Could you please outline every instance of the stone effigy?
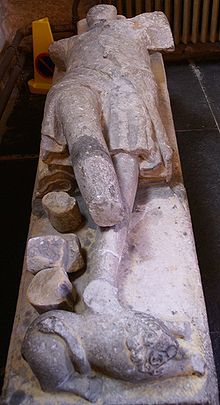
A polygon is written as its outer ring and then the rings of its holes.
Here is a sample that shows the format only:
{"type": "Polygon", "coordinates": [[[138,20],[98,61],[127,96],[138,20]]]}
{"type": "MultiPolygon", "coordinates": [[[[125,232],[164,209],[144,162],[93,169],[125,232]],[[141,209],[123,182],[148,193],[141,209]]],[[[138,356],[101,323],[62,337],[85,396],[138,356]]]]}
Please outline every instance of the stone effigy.
{"type": "Polygon", "coordinates": [[[15,370],[11,375],[9,384],[18,390],[25,390],[24,403],[85,404],[85,400],[102,404],[167,404],[180,403],[218,404],[217,391],[200,281],[193,245],[190,222],[188,218],[166,87],[161,59],[158,54],[150,56],[148,51],[173,50],[173,40],[166,17],[161,12],[147,13],[128,19],[118,15],[115,6],[99,5],[89,10],[86,21],[79,22],[80,35],[53,43],[49,51],[59,71],[55,82],[47,98],[42,129],[41,151],[38,174],[38,181],[33,202],[34,218],[26,254],[27,295],[29,302],[41,315],[36,318],[36,312],[32,314],[32,321],[21,325],[22,344],[19,349],[27,363],[23,363],[24,371],[18,383],[15,370]],[[32,388],[33,373],[41,387],[32,388]],[[74,175],[80,191],[74,190],[74,175]],[[84,217],[83,222],[78,208],[77,201],[84,217]]]}
{"type": "Polygon", "coordinates": [[[43,162],[50,164],[69,155],[69,165],[73,167],[78,185],[95,223],[101,226],[110,226],[120,222],[123,217],[123,207],[120,190],[111,157],[121,152],[136,156],[140,161],[140,171],[143,176],[146,171],[163,166],[166,170],[166,178],[170,179],[172,152],[158,110],[158,100],[155,80],[151,70],[148,50],[169,50],[173,48],[173,39],[166,16],[161,12],[143,14],[132,19],[118,18],[116,7],[101,5],[90,10],[87,15],[88,31],[78,36],[56,42],[50,48],[50,55],[60,70],[65,69],[65,75],[54,85],[47,98],[42,129],[42,140],[41,149],[43,162]]]}

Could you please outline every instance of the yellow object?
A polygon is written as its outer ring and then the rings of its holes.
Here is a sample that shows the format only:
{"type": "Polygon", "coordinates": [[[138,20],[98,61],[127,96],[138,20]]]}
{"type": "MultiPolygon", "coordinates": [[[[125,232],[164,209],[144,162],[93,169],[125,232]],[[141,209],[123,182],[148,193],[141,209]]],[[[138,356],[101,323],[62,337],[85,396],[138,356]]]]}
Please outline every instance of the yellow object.
{"type": "Polygon", "coordinates": [[[53,36],[51,30],[49,21],[47,17],[32,22],[33,53],[34,59],[34,79],[28,81],[28,83],[31,93],[46,94],[49,90],[52,84],[52,79],[53,75],[54,65],[49,56],[48,51],[49,46],[53,41],[53,36]]]}

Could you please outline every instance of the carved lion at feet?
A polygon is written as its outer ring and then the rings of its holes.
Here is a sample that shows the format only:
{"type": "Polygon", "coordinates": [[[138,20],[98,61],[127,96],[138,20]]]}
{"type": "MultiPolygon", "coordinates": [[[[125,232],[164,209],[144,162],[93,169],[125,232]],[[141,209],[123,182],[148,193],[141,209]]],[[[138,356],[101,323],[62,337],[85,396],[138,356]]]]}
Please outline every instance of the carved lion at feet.
{"type": "Polygon", "coordinates": [[[38,317],[29,328],[25,337],[22,348],[22,353],[35,375],[38,379],[43,390],[52,392],[61,391],[71,392],[83,397],[91,402],[95,402],[101,394],[102,386],[102,379],[98,377],[101,373],[109,377],[117,378],[130,382],[137,383],[158,378],[167,378],[182,375],[195,374],[202,375],[204,371],[204,363],[200,357],[187,357],[179,345],[176,338],[162,322],[146,314],[122,309],[117,311],[104,314],[95,314],[89,311],[79,315],[63,311],[51,311],[38,317]]]}

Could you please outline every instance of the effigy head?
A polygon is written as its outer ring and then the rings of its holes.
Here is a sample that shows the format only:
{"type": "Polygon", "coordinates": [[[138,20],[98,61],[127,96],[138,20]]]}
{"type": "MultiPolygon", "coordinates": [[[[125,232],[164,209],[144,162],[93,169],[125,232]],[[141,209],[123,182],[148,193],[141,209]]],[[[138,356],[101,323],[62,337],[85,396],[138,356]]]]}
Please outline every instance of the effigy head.
{"type": "Polygon", "coordinates": [[[126,344],[130,352],[130,358],[137,369],[138,372],[144,373],[149,376],[159,376],[163,374],[163,370],[162,366],[172,359],[176,357],[179,347],[177,340],[169,332],[163,323],[153,318],[141,313],[135,313],[135,317],[137,321],[137,326],[136,333],[127,338],[126,344]]]}
{"type": "Polygon", "coordinates": [[[116,7],[112,5],[101,4],[93,7],[88,11],[86,18],[89,28],[91,28],[101,22],[103,22],[117,19],[117,11],[116,7]]]}

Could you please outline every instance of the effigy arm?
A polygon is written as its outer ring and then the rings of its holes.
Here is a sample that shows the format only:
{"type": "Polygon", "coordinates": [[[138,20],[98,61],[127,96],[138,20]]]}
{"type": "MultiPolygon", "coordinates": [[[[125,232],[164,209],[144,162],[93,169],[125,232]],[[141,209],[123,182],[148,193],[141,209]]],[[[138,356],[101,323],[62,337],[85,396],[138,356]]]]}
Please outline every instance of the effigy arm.
{"type": "Polygon", "coordinates": [[[160,51],[164,50],[169,51],[174,51],[174,44],[172,34],[168,20],[164,13],[156,11],[154,12],[141,14],[131,19],[134,29],[140,30],[143,34],[145,32],[146,44],[148,50],[156,51],[160,51]]]}

